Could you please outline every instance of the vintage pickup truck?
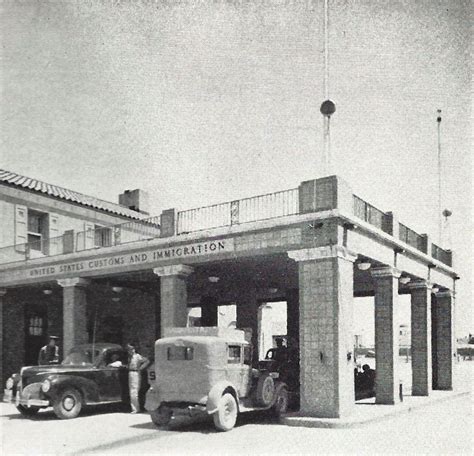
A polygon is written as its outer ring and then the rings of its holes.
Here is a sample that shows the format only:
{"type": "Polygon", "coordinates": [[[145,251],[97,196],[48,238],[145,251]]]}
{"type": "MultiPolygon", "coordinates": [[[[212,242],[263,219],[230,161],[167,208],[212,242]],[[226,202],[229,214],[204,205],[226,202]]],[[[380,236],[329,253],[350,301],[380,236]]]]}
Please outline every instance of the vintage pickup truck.
{"type": "Polygon", "coordinates": [[[216,429],[227,432],[234,427],[239,413],[254,410],[269,410],[278,415],[286,412],[288,403],[287,385],[278,379],[278,374],[252,368],[252,346],[246,341],[244,331],[235,329],[211,327],[210,328],[166,328],[165,337],[156,341],[154,370],[149,373],[150,388],[147,393],[145,407],[150,412],[152,421],[159,426],[168,425],[174,415],[208,414],[212,416],[216,429]]]}

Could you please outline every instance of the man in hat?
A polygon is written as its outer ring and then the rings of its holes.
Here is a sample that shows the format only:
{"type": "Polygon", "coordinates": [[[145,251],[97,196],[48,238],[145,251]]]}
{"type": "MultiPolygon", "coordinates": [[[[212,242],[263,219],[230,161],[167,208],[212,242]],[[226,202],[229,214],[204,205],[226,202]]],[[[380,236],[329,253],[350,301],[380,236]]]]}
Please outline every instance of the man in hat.
{"type": "Polygon", "coordinates": [[[40,349],[38,360],[38,365],[42,365],[59,364],[59,348],[56,342],[59,338],[56,336],[50,336],[48,344],[44,346],[40,349]]]}

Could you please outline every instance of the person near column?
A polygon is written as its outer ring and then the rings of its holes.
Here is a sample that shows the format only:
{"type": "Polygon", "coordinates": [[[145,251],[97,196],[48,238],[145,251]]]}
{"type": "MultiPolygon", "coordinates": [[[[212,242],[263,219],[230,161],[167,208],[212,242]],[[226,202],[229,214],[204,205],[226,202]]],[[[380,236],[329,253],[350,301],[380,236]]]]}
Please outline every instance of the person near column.
{"type": "Polygon", "coordinates": [[[59,339],[57,336],[50,336],[48,344],[42,347],[40,350],[38,358],[38,365],[42,365],[59,364],[59,348],[56,341],[59,339]]]}
{"type": "Polygon", "coordinates": [[[131,408],[131,413],[137,413],[140,411],[139,398],[139,394],[141,383],[141,372],[146,369],[150,362],[147,358],[138,353],[134,344],[129,343],[126,348],[129,356],[128,360],[129,376],[129,389],[131,408]]]}

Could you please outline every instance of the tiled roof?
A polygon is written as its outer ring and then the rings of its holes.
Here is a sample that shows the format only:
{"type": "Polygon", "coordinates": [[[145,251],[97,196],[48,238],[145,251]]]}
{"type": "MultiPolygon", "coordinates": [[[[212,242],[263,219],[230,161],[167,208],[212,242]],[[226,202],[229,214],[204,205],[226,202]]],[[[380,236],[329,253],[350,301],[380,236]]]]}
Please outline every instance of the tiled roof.
{"type": "Polygon", "coordinates": [[[136,211],[127,208],[118,204],[113,203],[57,186],[53,185],[8,171],[0,169],[0,183],[4,183],[13,186],[36,192],[45,194],[49,196],[78,204],[111,213],[135,219],[141,219],[147,217],[136,211]]]}

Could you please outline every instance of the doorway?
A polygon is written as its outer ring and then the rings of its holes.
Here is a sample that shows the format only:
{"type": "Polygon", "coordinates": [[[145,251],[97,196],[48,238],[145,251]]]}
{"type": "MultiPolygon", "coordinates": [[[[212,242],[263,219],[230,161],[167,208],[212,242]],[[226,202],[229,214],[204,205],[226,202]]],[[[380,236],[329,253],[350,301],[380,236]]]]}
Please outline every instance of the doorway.
{"type": "Polygon", "coordinates": [[[283,339],[283,344],[287,346],[287,301],[279,301],[277,302],[267,302],[260,304],[258,312],[258,355],[260,360],[264,359],[269,350],[277,346],[276,341],[279,338],[283,339]]]}
{"type": "Polygon", "coordinates": [[[33,305],[27,305],[25,308],[25,365],[29,366],[37,364],[40,349],[47,343],[47,310],[46,305],[37,304],[33,305]]]}

